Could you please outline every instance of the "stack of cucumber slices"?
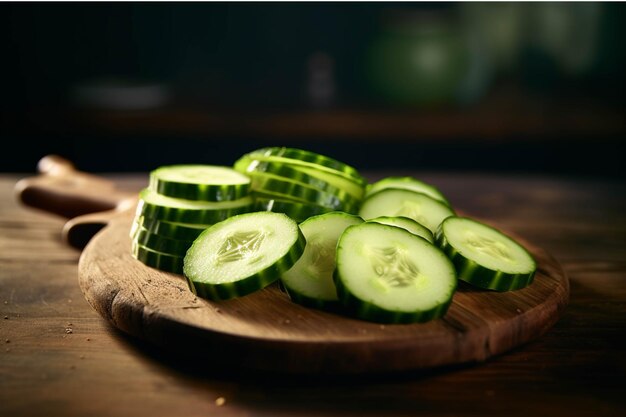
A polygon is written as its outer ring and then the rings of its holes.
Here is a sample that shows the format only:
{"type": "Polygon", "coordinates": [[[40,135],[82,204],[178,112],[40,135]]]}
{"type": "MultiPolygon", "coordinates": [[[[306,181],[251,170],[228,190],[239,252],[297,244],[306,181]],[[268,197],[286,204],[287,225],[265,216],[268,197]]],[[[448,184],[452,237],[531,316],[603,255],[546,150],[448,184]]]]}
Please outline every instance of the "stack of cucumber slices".
{"type": "Polygon", "coordinates": [[[357,213],[366,189],[367,182],[355,168],[334,159],[315,153],[291,148],[275,147],[256,150],[241,157],[233,166],[236,170],[250,177],[252,194],[255,200],[255,209],[261,211],[277,211],[285,213],[295,220],[301,222],[312,216],[333,211],[340,211],[348,213],[357,213]]]}
{"type": "Polygon", "coordinates": [[[139,193],[139,202],[131,231],[132,252],[135,257],[146,265],[166,271],[182,274],[184,256],[196,238],[208,227],[238,214],[251,211],[253,202],[249,194],[251,179],[229,167],[202,165],[174,165],[162,167],[151,172],[149,187],[139,193]]]}
{"type": "Polygon", "coordinates": [[[331,158],[304,150],[277,147],[260,149],[242,156],[232,167],[185,165],[163,167],[151,172],[149,187],[141,192],[136,216],[131,233],[133,255],[146,265],[166,271],[184,274],[192,291],[199,296],[213,300],[223,300],[247,295],[278,281],[292,301],[302,305],[381,323],[406,323],[423,322],[442,317],[450,306],[459,279],[483,289],[507,292],[531,285],[537,266],[531,255],[518,242],[494,228],[473,219],[457,216],[450,203],[436,187],[411,177],[388,177],[369,185],[355,168],[331,158]]]}

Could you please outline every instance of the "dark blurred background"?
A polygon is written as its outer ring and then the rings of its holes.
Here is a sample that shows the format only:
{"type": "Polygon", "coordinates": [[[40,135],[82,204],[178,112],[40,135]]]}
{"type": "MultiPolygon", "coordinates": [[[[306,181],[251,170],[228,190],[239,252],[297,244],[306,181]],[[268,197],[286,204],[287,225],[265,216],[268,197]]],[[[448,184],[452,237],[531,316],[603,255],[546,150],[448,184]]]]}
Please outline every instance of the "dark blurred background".
{"type": "Polygon", "coordinates": [[[4,172],[32,172],[39,158],[51,152],[65,156],[85,171],[146,171],[168,163],[230,164],[242,153],[264,146],[285,145],[318,151],[363,169],[484,171],[588,176],[623,177],[624,104],[626,6],[613,3],[307,3],[69,4],[4,3],[0,5],[0,42],[2,88],[0,110],[1,167],[4,172]]]}

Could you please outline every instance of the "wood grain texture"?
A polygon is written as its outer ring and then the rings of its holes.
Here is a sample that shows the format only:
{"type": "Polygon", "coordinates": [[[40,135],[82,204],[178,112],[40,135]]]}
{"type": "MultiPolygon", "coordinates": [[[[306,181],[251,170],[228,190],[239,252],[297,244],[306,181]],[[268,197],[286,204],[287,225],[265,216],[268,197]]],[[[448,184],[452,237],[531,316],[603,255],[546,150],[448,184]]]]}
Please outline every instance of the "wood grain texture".
{"type": "MultiPolygon", "coordinates": [[[[209,416],[443,416],[614,416],[626,414],[624,335],[626,327],[626,199],[626,184],[608,179],[570,178],[425,172],[397,172],[411,174],[439,186],[457,207],[463,208],[468,214],[488,219],[551,253],[567,272],[571,286],[570,302],[559,321],[544,336],[482,363],[380,375],[321,377],[251,372],[200,362],[184,353],[172,353],[125,335],[102,319],[85,300],[79,288],[77,263],[80,252],[66,245],[59,236],[65,220],[51,215],[19,206],[11,194],[19,176],[0,174],[0,343],[0,415],[15,416],[209,416]],[[223,397],[226,403],[218,407],[215,399],[223,397]]],[[[146,185],[146,175],[128,176],[108,176],[119,187],[131,191],[146,185]]],[[[390,172],[370,172],[368,176],[372,181],[390,172]]]]}

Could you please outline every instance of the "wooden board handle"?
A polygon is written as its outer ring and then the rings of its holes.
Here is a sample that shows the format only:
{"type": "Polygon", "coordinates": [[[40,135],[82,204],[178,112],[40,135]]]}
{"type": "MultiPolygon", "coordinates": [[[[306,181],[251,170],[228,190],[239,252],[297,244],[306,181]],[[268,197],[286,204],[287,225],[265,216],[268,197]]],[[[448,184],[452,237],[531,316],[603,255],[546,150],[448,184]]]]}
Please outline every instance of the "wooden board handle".
{"type": "Polygon", "coordinates": [[[114,183],[104,178],[78,171],[71,162],[59,156],[49,155],[41,159],[38,164],[39,175],[19,180],[15,187],[16,196],[23,204],[72,219],[65,226],[63,230],[63,238],[72,246],[82,248],[96,232],[106,225],[115,214],[133,207],[137,195],[117,190],[114,183]]]}

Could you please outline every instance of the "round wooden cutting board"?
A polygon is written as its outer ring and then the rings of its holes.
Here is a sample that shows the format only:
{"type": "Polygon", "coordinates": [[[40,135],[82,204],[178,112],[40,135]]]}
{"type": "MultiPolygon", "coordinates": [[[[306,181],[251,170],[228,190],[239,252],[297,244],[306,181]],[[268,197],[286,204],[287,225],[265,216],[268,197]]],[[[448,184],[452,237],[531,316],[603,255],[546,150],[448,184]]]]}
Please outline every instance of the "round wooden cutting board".
{"type": "Polygon", "coordinates": [[[452,305],[444,318],[423,324],[381,325],[302,307],[291,302],[277,285],[235,300],[213,302],[198,298],[189,290],[183,276],[162,272],[144,265],[131,256],[130,228],[133,212],[129,210],[119,214],[91,240],[82,254],[79,264],[79,282],[86,299],[104,317],[121,330],[161,346],[189,352],[199,352],[206,361],[262,370],[314,373],[360,373],[418,369],[474,361],[481,361],[516,347],[543,334],[556,322],[567,303],[569,295],[569,283],[560,265],[544,251],[527,242],[523,242],[538,262],[538,271],[533,284],[524,289],[502,293],[472,289],[462,284],[454,296],[452,305]]]}

